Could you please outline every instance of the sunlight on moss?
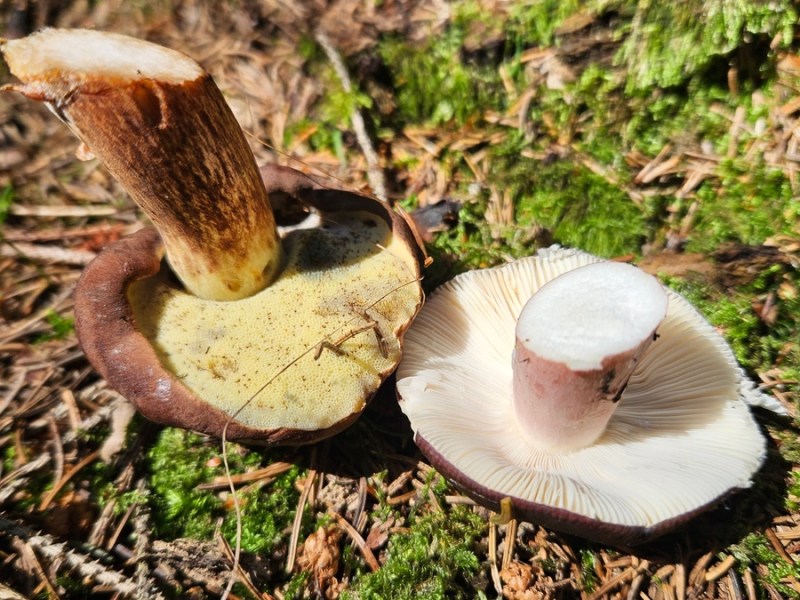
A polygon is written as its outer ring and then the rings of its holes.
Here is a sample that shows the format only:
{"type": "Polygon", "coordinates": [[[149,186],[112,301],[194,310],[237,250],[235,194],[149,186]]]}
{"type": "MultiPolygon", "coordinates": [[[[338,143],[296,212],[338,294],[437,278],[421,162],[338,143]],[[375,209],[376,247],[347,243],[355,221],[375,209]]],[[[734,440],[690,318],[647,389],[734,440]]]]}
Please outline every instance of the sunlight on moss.
{"type": "Polygon", "coordinates": [[[222,514],[222,502],[210,492],[195,489],[200,484],[208,481],[220,471],[209,466],[209,461],[218,455],[218,449],[200,436],[177,429],[166,428],[148,453],[152,490],[151,501],[157,534],[166,538],[193,537],[208,540],[213,534],[215,517],[222,514]]]}
{"type": "Polygon", "coordinates": [[[786,45],[793,40],[793,28],[798,17],[793,4],[788,0],[765,3],[752,0],[692,0],[679,3],[641,1],[632,3],[636,8],[627,37],[618,58],[627,65],[631,89],[646,89],[656,86],[665,88],[678,85],[710,66],[714,58],[726,59],[736,49],[751,44],[750,54],[756,54],[753,45],[760,41],[763,47],[776,39],[780,45],[786,45]]]}
{"type": "Polygon", "coordinates": [[[787,563],[774,549],[764,534],[755,532],[748,535],[739,543],[731,547],[731,551],[736,558],[741,568],[751,567],[756,568],[761,565],[762,569],[758,569],[756,577],[770,584],[782,594],[784,598],[800,598],[800,592],[784,583],[792,578],[796,580],[800,577],[800,565],[787,563]]]}
{"type": "Polygon", "coordinates": [[[75,330],[74,321],[73,317],[67,317],[63,316],[51,309],[45,315],[44,319],[51,331],[38,335],[33,341],[33,343],[40,343],[51,340],[62,340],[73,334],[75,330]]]}
{"type": "MultiPolygon", "coordinates": [[[[299,494],[293,485],[300,472],[297,466],[286,473],[281,475],[266,489],[256,488],[241,495],[242,509],[242,547],[250,552],[261,553],[269,553],[286,535],[286,530],[291,527],[298,502],[299,494]]],[[[231,514],[225,521],[222,531],[230,542],[235,539],[236,529],[235,521],[231,514]]]]}
{"type": "MultiPolygon", "coordinates": [[[[796,342],[800,337],[800,298],[789,298],[779,301],[776,321],[768,327],[759,317],[752,306],[753,298],[773,292],[786,282],[796,285],[800,284],[800,275],[790,269],[784,274],[780,266],[774,266],[764,270],[752,283],[735,292],[727,291],[723,293],[713,288],[706,282],[669,279],[668,284],[682,294],[718,328],[731,346],[739,363],[754,372],[765,371],[778,363],[784,371],[783,379],[796,382],[800,373],[800,346],[796,342]]],[[[800,386],[794,383],[793,387],[800,391],[800,386]]]]}
{"type": "Polygon", "coordinates": [[[453,25],[442,34],[417,47],[410,47],[405,41],[398,39],[387,39],[381,44],[380,53],[394,80],[399,116],[402,122],[426,123],[434,126],[453,122],[461,124],[472,118],[479,118],[487,110],[500,108],[505,95],[496,68],[492,65],[483,65],[463,61],[461,56],[464,34],[464,22],[461,26],[453,25]]]}
{"type": "Polygon", "coordinates": [[[553,43],[556,28],[568,17],[581,10],[588,12],[592,11],[595,6],[599,7],[603,3],[595,1],[588,2],[580,0],[542,0],[531,2],[518,2],[511,5],[509,22],[506,26],[510,37],[522,45],[540,45],[545,46],[553,43]]]}
{"type": "Polygon", "coordinates": [[[749,161],[745,162],[724,161],[718,170],[722,180],[716,185],[704,185],[697,192],[699,207],[690,249],[709,252],[724,242],[735,241],[750,245],[763,243],[768,237],[781,233],[790,234],[793,227],[800,219],[800,205],[793,194],[789,180],[782,171],[749,161]]]}
{"type": "MultiPolygon", "coordinates": [[[[165,428],[148,454],[152,491],[150,498],[157,534],[168,539],[183,537],[210,539],[215,531],[217,518],[224,517],[222,531],[232,544],[235,537],[235,516],[231,504],[223,501],[221,495],[207,490],[198,490],[197,486],[223,474],[218,441],[178,429],[165,428]]],[[[285,529],[291,524],[298,497],[294,482],[300,471],[295,467],[271,483],[268,490],[256,488],[241,494],[242,518],[242,548],[254,552],[268,552],[284,534],[285,529]]],[[[231,443],[229,447],[229,459],[233,474],[268,464],[261,453],[231,443]]]]}
{"type": "Polygon", "coordinates": [[[580,585],[585,592],[591,592],[598,586],[598,577],[595,569],[596,557],[593,551],[585,549],[581,549],[579,553],[581,569],[580,572],[580,585]]]}
{"type": "Polygon", "coordinates": [[[485,522],[467,507],[457,506],[447,511],[436,511],[419,516],[411,521],[409,533],[397,533],[390,540],[385,564],[379,571],[362,576],[342,597],[346,600],[391,598],[399,600],[407,599],[474,598],[476,591],[469,578],[476,576],[480,563],[474,551],[474,545],[484,531],[485,522]]]}
{"type": "Polygon", "coordinates": [[[517,220],[520,225],[538,224],[551,230],[555,242],[568,246],[574,246],[604,257],[611,257],[628,253],[640,254],[645,232],[644,214],[624,192],[601,177],[574,163],[560,161],[547,166],[539,166],[535,171],[531,169],[529,186],[519,188],[520,198],[517,211],[517,220]]]}

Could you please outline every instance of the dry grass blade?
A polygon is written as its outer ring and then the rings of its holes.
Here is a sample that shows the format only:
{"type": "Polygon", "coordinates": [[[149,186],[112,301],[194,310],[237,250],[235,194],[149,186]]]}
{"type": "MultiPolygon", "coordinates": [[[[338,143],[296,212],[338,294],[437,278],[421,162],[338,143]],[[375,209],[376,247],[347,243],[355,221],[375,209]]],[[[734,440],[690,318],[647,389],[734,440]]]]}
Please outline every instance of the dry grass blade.
{"type": "Polygon", "coordinates": [[[775,550],[787,564],[793,565],[795,562],[786,550],[785,546],[783,544],[772,528],[766,528],[765,533],[768,540],[775,550]]]}
{"type": "Polygon", "coordinates": [[[76,250],[65,248],[59,246],[39,245],[22,242],[7,243],[0,247],[0,256],[7,257],[21,258],[33,261],[54,264],[61,264],[81,266],[85,266],[96,257],[96,253],[88,250],[76,250]]]}
{"type": "Polygon", "coordinates": [[[503,555],[501,567],[501,572],[507,569],[512,561],[514,549],[517,541],[517,535],[518,523],[516,519],[512,519],[508,522],[505,534],[503,555]]]}
{"type": "Polygon", "coordinates": [[[705,573],[705,581],[710,582],[716,581],[721,578],[732,568],[736,561],[735,557],[731,555],[726,556],[726,557],[705,573]]]}
{"type": "Polygon", "coordinates": [[[15,539],[13,545],[22,558],[22,562],[31,570],[40,583],[34,591],[45,590],[48,596],[54,598],[59,598],[61,597],[51,581],[49,577],[29,543],[19,539],[15,539]]]}
{"type": "Polygon", "coordinates": [[[255,585],[249,574],[245,571],[240,562],[234,560],[234,550],[222,535],[218,535],[218,541],[226,557],[235,567],[236,574],[238,579],[255,598],[259,598],[263,600],[273,600],[274,596],[270,595],[269,593],[260,591],[255,585]]]}
{"type": "Polygon", "coordinates": [[[645,560],[640,562],[638,566],[634,567],[629,567],[617,575],[608,579],[589,596],[587,600],[599,600],[611,591],[622,585],[630,580],[631,582],[638,576],[643,574],[649,567],[649,562],[645,560]]]}
{"type": "Polygon", "coordinates": [[[44,217],[48,218],[63,217],[75,218],[86,217],[91,217],[110,216],[117,213],[117,208],[109,206],[87,206],[65,205],[60,206],[48,205],[36,205],[26,206],[15,204],[9,208],[9,214],[16,216],[44,217]]]}
{"type": "Polygon", "coordinates": [[[222,476],[216,477],[210,482],[198,485],[196,489],[201,490],[215,490],[227,488],[231,482],[235,485],[246,483],[256,482],[264,480],[272,480],[279,475],[289,470],[293,467],[293,463],[281,462],[275,462],[263,468],[239,474],[231,475],[230,480],[226,477],[222,476]]]}
{"type": "MultiPolygon", "coordinates": [[[[358,108],[354,108],[350,116],[359,146],[365,158],[368,168],[368,178],[374,194],[378,198],[385,201],[387,200],[386,182],[382,171],[379,165],[379,160],[368,134],[364,120],[358,108]]],[[[315,38],[325,52],[331,62],[344,90],[348,93],[352,93],[352,85],[349,75],[340,55],[325,32],[320,30],[315,34],[315,38]]]]}
{"type": "Polygon", "coordinates": [[[0,490],[2,490],[16,479],[25,477],[49,464],[52,460],[49,455],[44,453],[18,467],[0,479],[0,490]]]}
{"type": "Polygon", "coordinates": [[[45,496],[42,500],[39,506],[39,511],[45,511],[63,488],[71,479],[85,467],[95,461],[100,455],[100,450],[95,450],[84,458],[60,478],[49,492],[45,496]]]}
{"type": "Polygon", "coordinates": [[[373,553],[357,530],[343,517],[337,513],[332,513],[339,524],[345,531],[361,553],[368,567],[374,572],[380,569],[380,565],[373,553]]]}
{"type": "Polygon", "coordinates": [[[498,567],[497,552],[497,524],[490,518],[489,523],[488,537],[490,570],[492,582],[499,597],[503,595],[503,588],[498,567]]]}
{"type": "Polygon", "coordinates": [[[314,485],[317,475],[315,470],[309,469],[306,475],[306,479],[298,503],[292,529],[287,556],[286,570],[287,574],[292,572],[295,564],[304,509],[314,485]]]}

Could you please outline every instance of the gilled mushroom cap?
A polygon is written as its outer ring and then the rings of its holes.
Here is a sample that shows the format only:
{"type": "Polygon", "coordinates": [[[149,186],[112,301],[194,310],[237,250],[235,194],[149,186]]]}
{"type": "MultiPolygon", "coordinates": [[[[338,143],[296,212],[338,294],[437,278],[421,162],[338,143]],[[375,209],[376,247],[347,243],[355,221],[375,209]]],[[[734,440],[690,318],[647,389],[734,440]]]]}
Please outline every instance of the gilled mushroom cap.
{"type": "MultiPolygon", "coordinates": [[[[602,259],[577,251],[554,247],[502,267],[464,273],[434,292],[407,337],[405,354],[397,373],[397,388],[403,410],[410,420],[417,444],[435,467],[478,500],[496,508],[504,498],[510,498],[515,515],[562,531],[613,544],[634,544],[653,538],[713,505],[732,490],[747,487],[765,457],[765,442],[747,404],[774,405],[747,382],[723,338],[683,297],[668,289],[669,305],[657,337],[633,372],[603,435],[593,444],[567,452],[545,451],[525,441],[512,409],[512,360],[517,319],[524,304],[547,282],[564,273],[602,259]]],[[[586,301],[591,302],[592,290],[585,290],[586,301]]]]}

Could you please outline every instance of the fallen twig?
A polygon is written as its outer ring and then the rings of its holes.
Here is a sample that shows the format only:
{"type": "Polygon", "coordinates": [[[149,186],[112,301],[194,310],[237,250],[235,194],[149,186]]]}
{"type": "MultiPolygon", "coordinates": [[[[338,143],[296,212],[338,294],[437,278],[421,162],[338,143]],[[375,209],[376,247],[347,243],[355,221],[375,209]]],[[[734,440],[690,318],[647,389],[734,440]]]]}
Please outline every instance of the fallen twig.
{"type": "Polygon", "coordinates": [[[86,250],[80,250],[68,249],[57,246],[47,245],[41,245],[23,242],[7,243],[0,247],[0,256],[4,257],[23,258],[35,261],[50,263],[56,263],[80,266],[84,266],[90,262],[96,257],[96,253],[86,250]]]}
{"type": "MultiPolygon", "coordinates": [[[[354,131],[359,145],[367,163],[367,174],[369,182],[375,196],[384,201],[387,199],[386,186],[383,173],[379,165],[378,157],[368,136],[363,118],[356,106],[350,116],[354,131]]],[[[341,57],[324,31],[317,31],[315,38],[325,52],[333,66],[345,92],[350,93],[353,88],[346,68],[341,57]]]]}
{"type": "Polygon", "coordinates": [[[69,547],[66,543],[58,543],[48,534],[36,535],[26,528],[0,515],[0,534],[8,535],[19,539],[27,543],[29,547],[41,557],[47,560],[56,561],[76,571],[83,577],[97,584],[108,588],[124,596],[133,596],[136,592],[136,584],[123,574],[108,568],[104,566],[89,556],[69,547]]]}

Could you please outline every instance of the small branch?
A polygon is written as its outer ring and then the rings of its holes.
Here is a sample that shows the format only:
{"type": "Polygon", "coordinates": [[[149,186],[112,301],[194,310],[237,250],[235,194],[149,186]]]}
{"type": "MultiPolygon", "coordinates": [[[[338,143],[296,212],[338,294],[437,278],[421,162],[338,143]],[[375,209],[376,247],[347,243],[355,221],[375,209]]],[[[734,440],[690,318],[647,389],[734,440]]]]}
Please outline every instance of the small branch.
{"type": "MultiPolygon", "coordinates": [[[[353,128],[360,148],[366,160],[368,169],[367,174],[370,185],[376,197],[386,202],[387,196],[384,175],[379,165],[379,161],[366,130],[365,122],[359,110],[356,106],[350,115],[353,128]]],[[[315,38],[325,52],[333,66],[345,92],[350,93],[352,89],[351,81],[343,60],[325,32],[317,31],[315,38]]]]}
{"type": "Polygon", "coordinates": [[[360,551],[366,563],[372,572],[376,572],[380,569],[380,565],[377,560],[372,551],[367,545],[363,538],[353,525],[338,513],[330,513],[335,517],[337,521],[360,551]]]}
{"type": "Polygon", "coordinates": [[[84,266],[90,262],[97,256],[93,251],[64,248],[58,246],[34,244],[22,242],[6,242],[0,248],[0,256],[4,257],[15,258],[21,257],[34,261],[49,263],[56,263],[79,266],[84,266]]]}
{"type": "Polygon", "coordinates": [[[65,543],[56,543],[51,535],[34,535],[32,531],[0,515],[0,534],[13,536],[23,541],[42,558],[49,561],[56,561],[75,571],[83,577],[101,586],[107,587],[124,596],[133,596],[136,592],[136,584],[119,572],[109,569],[90,557],[71,548],[65,543]]]}
{"type": "MultiPolygon", "coordinates": [[[[146,502],[141,502],[134,506],[134,530],[136,537],[134,552],[134,559],[136,563],[136,576],[137,598],[157,600],[164,600],[164,596],[157,590],[156,584],[152,576],[150,567],[145,558],[149,552],[150,538],[149,533],[151,529],[150,516],[150,511],[146,502]]],[[[146,497],[149,492],[145,479],[139,479],[136,491],[140,496],[146,497]]]]}

